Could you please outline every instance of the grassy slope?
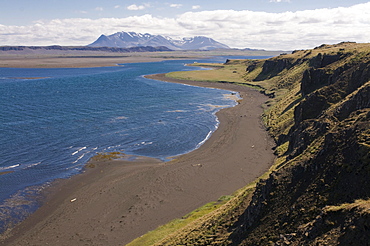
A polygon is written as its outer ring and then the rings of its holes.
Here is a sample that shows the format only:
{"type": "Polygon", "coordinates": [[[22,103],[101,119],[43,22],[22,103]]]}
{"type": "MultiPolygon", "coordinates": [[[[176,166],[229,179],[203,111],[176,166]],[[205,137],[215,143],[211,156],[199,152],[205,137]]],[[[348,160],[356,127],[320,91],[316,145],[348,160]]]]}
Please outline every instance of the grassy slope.
{"type": "MultiPolygon", "coordinates": [[[[357,178],[366,180],[370,171],[369,164],[370,138],[368,114],[368,106],[353,109],[347,113],[348,108],[361,104],[366,105],[366,97],[370,83],[366,81],[367,74],[356,75],[356,71],[366,70],[370,59],[370,44],[341,43],[337,45],[329,46],[324,45],[312,50],[304,50],[266,60],[236,60],[220,65],[219,69],[213,70],[172,73],[167,75],[176,78],[236,83],[255,86],[269,95],[274,95],[265,106],[264,121],[277,143],[276,152],[278,157],[270,171],[248,186],[236,192],[230,201],[220,206],[213,207],[204,215],[194,220],[187,221],[173,231],[165,233],[166,237],[161,236],[146,244],[132,242],[130,245],[170,245],[248,245],[286,243],[298,245],[303,244],[348,242],[358,235],[343,225],[354,218],[362,219],[369,217],[366,209],[370,203],[367,198],[370,194],[365,191],[351,197],[351,191],[341,192],[342,186],[333,177],[333,172],[340,172],[342,178],[348,180],[356,179],[351,173],[361,171],[363,175],[357,178]],[[348,143],[342,141],[345,132],[353,131],[351,142],[359,148],[348,152],[348,143]],[[308,109],[318,107],[315,103],[323,97],[325,103],[318,115],[308,109]],[[333,84],[316,84],[315,74],[319,74],[319,79],[328,76],[333,84]],[[356,163],[361,163],[362,167],[354,167],[351,161],[346,160],[346,154],[350,156],[356,152],[356,163]],[[365,81],[353,89],[350,84],[341,82],[354,79],[365,81]],[[327,156],[335,154],[344,155],[340,161],[327,156]],[[342,168],[346,168],[346,172],[341,172],[342,168]],[[338,115],[342,112],[345,117],[338,115]]],[[[160,234],[161,228],[151,234],[160,234]]]]}

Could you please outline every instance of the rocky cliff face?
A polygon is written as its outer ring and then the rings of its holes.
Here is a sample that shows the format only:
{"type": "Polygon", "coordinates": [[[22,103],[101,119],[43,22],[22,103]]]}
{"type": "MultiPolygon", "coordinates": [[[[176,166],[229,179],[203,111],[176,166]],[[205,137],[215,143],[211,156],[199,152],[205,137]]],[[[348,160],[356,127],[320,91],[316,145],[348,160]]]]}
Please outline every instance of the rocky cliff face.
{"type": "MultiPolygon", "coordinates": [[[[253,201],[246,209],[234,226],[234,230],[229,239],[235,244],[246,245],[328,245],[354,243],[353,245],[367,245],[370,241],[369,213],[370,203],[369,199],[370,193],[370,48],[367,53],[342,52],[326,55],[321,53],[308,60],[308,66],[304,71],[300,81],[302,100],[295,106],[293,123],[284,139],[288,147],[284,155],[285,160],[279,166],[268,178],[257,185],[253,201]]],[[[285,69],[290,69],[289,64],[285,69]]]]}
{"type": "MultiPolygon", "coordinates": [[[[276,59],[266,60],[263,64],[262,71],[255,79],[255,81],[260,81],[268,79],[274,77],[285,69],[287,69],[291,68],[293,61],[292,59],[284,58],[280,59],[276,59]]],[[[247,70],[251,71],[254,69],[248,68],[247,69],[247,70]]]]}
{"type": "MultiPolygon", "coordinates": [[[[370,239],[370,74],[370,44],[341,43],[337,45],[323,45],[312,50],[296,51],[288,55],[283,55],[264,61],[246,62],[246,72],[244,76],[249,84],[255,84],[275,93],[276,98],[270,101],[271,106],[265,113],[264,117],[268,128],[277,143],[276,149],[277,159],[267,178],[263,178],[256,184],[253,192],[248,196],[237,196],[230,202],[241,204],[231,210],[226,207],[219,209],[226,215],[222,217],[216,215],[202,223],[208,227],[198,227],[199,231],[205,230],[201,237],[212,237],[217,245],[369,245],[370,239]],[[216,229],[209,233],[210,224],[216,229]]],[[[199,242],[188,233],[177,237],[190,242],[199,242]]]]}

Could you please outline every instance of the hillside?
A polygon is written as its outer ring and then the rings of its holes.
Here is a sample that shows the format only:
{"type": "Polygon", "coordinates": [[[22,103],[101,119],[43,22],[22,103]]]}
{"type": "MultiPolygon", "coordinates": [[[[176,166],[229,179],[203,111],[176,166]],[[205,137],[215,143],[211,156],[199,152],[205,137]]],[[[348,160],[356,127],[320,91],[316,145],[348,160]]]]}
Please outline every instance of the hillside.
{"type": "Polygon", "coordinates": [[[370,81],[370,44],[341,43],[336,45],[323,45],[311,50],[301,50],[265,60],[231,60],[222,65],[219,70],[190,72],[186,74],[173,73],[168,76],[190,79],[201,78],[205,80],[254,86],[270,97],[263,118],[265,123],[276,142],[275,152],[277,156],[276,162],[266,174],[254,183],[238,191],[227,203],[162,239],[155,245],[368,245],[370,241],[370,81]],[[213,71],[224,76],[222,80],[209,75],[213,71]]]}

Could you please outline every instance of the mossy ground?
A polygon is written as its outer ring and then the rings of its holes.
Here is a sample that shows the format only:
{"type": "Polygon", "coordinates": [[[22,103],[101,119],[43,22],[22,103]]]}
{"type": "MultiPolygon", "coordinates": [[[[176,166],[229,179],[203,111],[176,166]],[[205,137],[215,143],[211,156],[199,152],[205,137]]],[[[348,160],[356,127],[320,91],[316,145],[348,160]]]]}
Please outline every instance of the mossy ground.
{"type": "MultiPolygon", "coordinates": [[[[98,153],[90,159],[92,160],[90,161],[103,161],[117,159],[123,158],[125,155],[124,153],[116,151],[117,152],[110,152],[98,153]]],[[[93,167],[94,164],[90,162],[87,166],[88,167],[93,167]]]]}

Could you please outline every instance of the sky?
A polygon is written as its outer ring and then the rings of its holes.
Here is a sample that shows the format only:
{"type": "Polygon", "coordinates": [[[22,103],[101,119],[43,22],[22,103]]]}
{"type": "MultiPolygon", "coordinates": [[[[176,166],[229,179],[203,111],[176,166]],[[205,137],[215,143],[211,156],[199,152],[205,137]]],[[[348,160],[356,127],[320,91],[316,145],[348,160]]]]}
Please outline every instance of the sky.
{"type": "Polygon", "coordinates": [[[322,44],[333,44],[345,41],[352,41],[360,43],[370,42],[370,1],[358,0],[232,0],[225,1],[205,0],[181,0],[155,1],[147,0],[141,1],[109,0],[0,0],[0,46],[9,45],[86,45],[95,41],[101,34],[108,35],[123,31],[169,36],[174,38],[200,36],[210,37],[233,48],[251,48],[271,50],[289,50],[314,48],[322,44]]]}

